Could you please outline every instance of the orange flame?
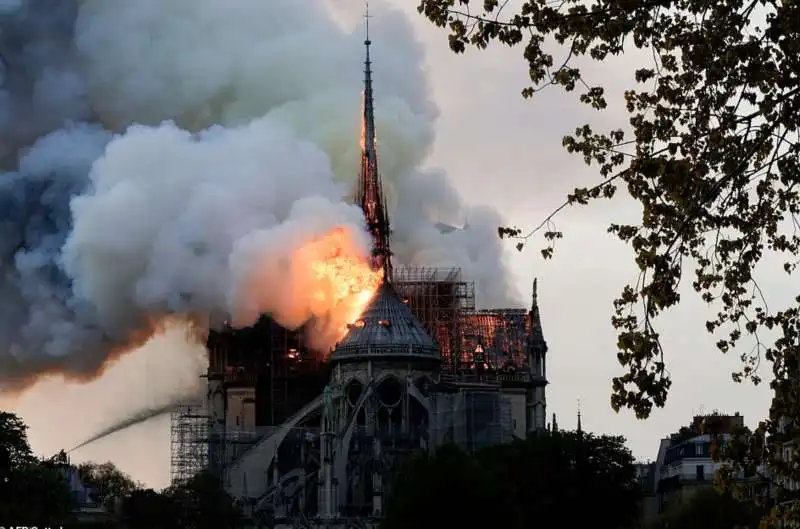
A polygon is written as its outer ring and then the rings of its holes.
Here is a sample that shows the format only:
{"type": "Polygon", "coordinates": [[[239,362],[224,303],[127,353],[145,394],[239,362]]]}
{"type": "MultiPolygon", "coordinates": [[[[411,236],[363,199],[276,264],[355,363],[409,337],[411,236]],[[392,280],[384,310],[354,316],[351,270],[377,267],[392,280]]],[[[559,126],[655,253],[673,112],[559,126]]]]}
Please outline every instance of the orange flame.
{"type": "Polygon", "coordinates": [[[312,272],[315,276],[317,287],[312,295],[316,304],[330,307],[331,323],[336,332],[336,341],[340,340],[347,332],[348,326],[359,318],[379,287],[383,278],[383,270],[373,270],[368,259],[360,254],[351,233],[343,228],[337,228],[325,236],[315,241],[303,249],[305,256],[310,259],[312,272]]]}

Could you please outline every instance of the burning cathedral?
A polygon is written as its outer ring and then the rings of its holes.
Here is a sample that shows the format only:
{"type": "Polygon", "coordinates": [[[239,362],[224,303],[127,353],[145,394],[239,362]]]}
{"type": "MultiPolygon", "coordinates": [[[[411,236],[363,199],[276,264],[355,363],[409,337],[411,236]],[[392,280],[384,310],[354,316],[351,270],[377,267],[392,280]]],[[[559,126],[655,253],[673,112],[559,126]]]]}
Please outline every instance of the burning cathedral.
{"type": "Polygon", "coordinates": [[[372,266],[383,274],[381,283],[370,301],[326,359],[305,349],[304,329],[287,330],[266,316],[249,328],[212,330],[208,338],[209,361],[206,403],[179,407],[172,415],[172,477],[177,483],[204,469],[215,473],[253,521],[276,526],[347,526],[358,520],[362,526],[381,517],[384,500],[391,492],[391,468],[417,450],[433,450],[444,443],[456,443],[467,451],[502,442],[545,428],[546,344],[542,332],[534,279],[531,309],[476,310],[474,284],[462,277],[459,269],[392,267],[389,218],[383,194],[376,147],[369,37],[367,31],[364,76],[363,132],[360,175],[355,200],[362,207],[373,241],[372,266]]]}

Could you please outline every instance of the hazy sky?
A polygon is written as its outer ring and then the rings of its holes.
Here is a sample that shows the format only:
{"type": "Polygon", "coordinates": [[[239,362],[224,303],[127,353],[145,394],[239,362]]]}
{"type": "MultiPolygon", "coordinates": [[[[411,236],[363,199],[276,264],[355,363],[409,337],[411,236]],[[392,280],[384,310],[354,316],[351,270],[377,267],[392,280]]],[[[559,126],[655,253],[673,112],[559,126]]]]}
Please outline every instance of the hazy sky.
{"type": "MultiPolygon", "coordinates": [[[[674,381],[667,406],[645,421],[637,421],[630,412],[613,413],[609,403],[611,377],[621,372],[615,356],[615,334],[610,324],[612,300],[626,282],[636,279],[630,251],[605,233],[610,220],[636,219],[636,206],[620,200],[584,209],[564,211],[555,221],[565,238],[557,245],[555,260],[543,262],[535,240],[520,254],[510,244],[507,250],[519,288],[528,297],[533,276],[539,277],[539,299],[544,333],[548,343],[548,414],[556,413],[561,427],[574,428],[579,400],[585,430],[625,435],[637,459],[654,459],[659,438],[687,423],[694,414],[713,411],[741,412],[751,424],[766,413],[769,402],[768,388],[733,384],[729,373],[737,364],[736,354],[724,358],[703,326],[709,311],[692,293],[686,292],[682,306],[659,321],[669,369],[674,381]]],[[[611,109],[595,114],[555,88],[526,101],[520,97],[527,71],[520,49],[497,48],[456,57],[447,47],[446,35],[416,13],[414,0],[386,0],[407,12],[425,49],[434,98],[440,109],[436,145],[428,165],[446,168],[468,203],[494,205],[510,222],[522,228],[536,226],[574,186],[597,183],[597,173],[561,148],[561,138],[589,118],[602,129],[626,124],[626,115],[620,108],[621,93],[629,84],[631,66],[641,57],[631,56],[587,70],[590,82],[602,82],[610,89],[611,109]]],[[[184,355],[169,354],[175,364],[166,370],[163,364],[165,353],[187,348],[178,335],[160,339],[114,366],[101,380],[81,387],[48,380],[13,404],[32,427],[30,437],[36,450],[43,453],[71,447],[107,424],[107,420],[129,395],[115,394],[115,381],[141,379],[141,392],[180,371],[189,379],[202,369],[198,350],[187,350],[184,355]]],[[[156,487],[167,485],[169,466],[169,420],[161,418],[121,433],[75,453],[77,459],[112,460],[134,477],[156,487]]],[[[787,282],[761,274],[769,302],[787,295],[787,282]]],[[[350,0],[329,0],[340,8],[347,6],[343,21],[356,24],[360,6],[350,0]]],[[[375,69],[380,68],[380,57],[375,57],[375,69]]]]}

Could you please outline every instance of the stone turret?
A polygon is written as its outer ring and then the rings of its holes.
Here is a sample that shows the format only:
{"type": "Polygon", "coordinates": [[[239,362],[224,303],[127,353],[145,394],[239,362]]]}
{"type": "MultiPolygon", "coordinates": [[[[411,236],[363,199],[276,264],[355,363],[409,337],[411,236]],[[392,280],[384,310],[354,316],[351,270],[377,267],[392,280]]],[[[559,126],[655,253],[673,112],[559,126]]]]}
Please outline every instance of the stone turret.
{"type": "Polygon", "coordinates": [[[546,398],[545,389],[547,384],[546,371],[546,355],[549,348],[544,338],[538,302],[537,279],[534,279],[532,289],[532,302],[529,314],[531,326],[527,340],[528,358],[532,383],[526,390],[526,429],[528,433],[546,428],[546,398]]]}

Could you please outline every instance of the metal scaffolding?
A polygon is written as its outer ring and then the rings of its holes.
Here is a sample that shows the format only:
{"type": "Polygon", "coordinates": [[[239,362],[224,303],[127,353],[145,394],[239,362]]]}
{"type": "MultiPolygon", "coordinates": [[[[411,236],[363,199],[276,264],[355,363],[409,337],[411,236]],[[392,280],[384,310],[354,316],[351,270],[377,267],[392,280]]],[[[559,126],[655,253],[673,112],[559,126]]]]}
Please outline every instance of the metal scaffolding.
{"type": "Polygon", "coordinates": [[[475,289],[474,282],[463,280],[460,268],[404,267],[394,270],[394,285],[400,295],[410,307],[415,316],[438,343],[441,351],[443,371],[453,371],[457,369],[462,343],[462,324],[464,315],[475,310],[475,289]]]}
{"type": "Polygon", "coordinates": [[[181,405],[171,413],[171,431],[170,435],[171,447],[171,481],[173,485],[184,482],[202,471],[207,467],[209,454],[208,432],[209,426],[209,417],[201,403],[188,403],[181,405]]]}
{"type": "Polygon", "coordinates": [[[457,268],[403,267],[395,270],[395,287],[425,328],[440,345],[443,363],[442,374],[463,375],[480,368],[490,371],[520,371],[528,368],[527,339],[531,329],[531,320],[529,312],[523,309],[508,309],[476,310],[474,282],[463,280],[461,270],[457,268]]]}

